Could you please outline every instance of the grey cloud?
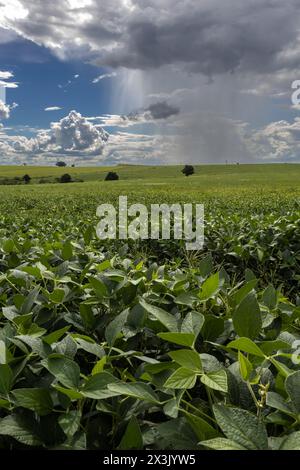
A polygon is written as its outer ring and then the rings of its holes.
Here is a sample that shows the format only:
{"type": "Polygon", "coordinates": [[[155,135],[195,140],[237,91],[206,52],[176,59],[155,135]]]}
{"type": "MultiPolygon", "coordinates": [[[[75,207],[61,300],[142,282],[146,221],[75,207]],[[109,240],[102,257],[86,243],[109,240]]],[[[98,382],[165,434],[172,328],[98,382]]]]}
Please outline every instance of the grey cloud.
{"type": "Polygon", "coordinates": [[[245,1],[235,0],[219,1],[221,0],[134,0],[126,3],[120,0],[94,0],[83,8],[71,8],[69,1],[51,2],[40,0],[20,0],[28,13],[26,17],[21,19],[3,18],[0,22],[25,37],[50,48],[61,57],[79,56],[102,66],[123,67],[137,69],[147,69],[156,68],[166,65],[180,65],[190,71],[203,73],[208,76],[231,72],[269,72],[299,67],[299,52],[300,48],[299,29],[298,0],[249,0],[245,1]]]}
{"type": "Polygon", "coordinates": [[[159,119],[166,119],[171,116],[179,114],[180,110],[180,109],[174,106],[170,105],[166,102],[162,101],[164,102],[158,102],[150,105],[146,110],[146,112],[150,112],[151,115],[154,120],[159,119]]]}
{"type": "Polygon", "coordinates": [[[296,14],[298,2],[290,0],[284,3],[278,0],[249,0],[245,2],[234,0],[223,2],[215,0],[199,2],[192,1],[172,0],[174,2],[136,1],[137,11],[129,18],[119,46],[105,55],[103,60],[109,65],[144,69],[155,68],[168,64],[184,64],[188,70],[211,76],[217,74],[238,71],[269,71],[293,66],[300,61],[296,53],[292,56],[282,53],[287,49],[299,48],[299,20],[296,14]]]}
{"type": "Polygon", "coordinates": [[[130,113],[126,116],[122,116],[121,118],[123,121],[144,122],[154,121],[158,120],[167,119],[180,113],[180,109],[177,107],[169,104],[165,101],[161,101],[152,104],[145,108],[141,110],[135,111],[130,113]]]}

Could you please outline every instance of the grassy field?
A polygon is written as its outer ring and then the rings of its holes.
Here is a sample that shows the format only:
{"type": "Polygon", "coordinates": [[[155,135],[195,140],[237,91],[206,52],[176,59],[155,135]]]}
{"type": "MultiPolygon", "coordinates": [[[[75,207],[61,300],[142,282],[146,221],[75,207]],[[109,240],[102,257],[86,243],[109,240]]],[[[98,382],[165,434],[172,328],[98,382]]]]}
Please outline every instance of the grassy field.
{"type": "Polygon", "coordinates": [[[56,201],[63,197],[67,208],[68,201],[72,200],[70,211],[76,202],[84,205],[87,210],[87,198],[90,210],[95,211],[97,203],[110,201],[115,202],[119,194],[128,195],[129,200],[140,202],[207,202],[213,201],[219,204],[225,203],[238,209],[257,208],[268,211],[270,206],[285,208],[285,202],[289,203],[297,200],[300,195],[300,165],[273,165],[196,166],[194,175],[190,177],[183,176],[181,172],[182,166],[171,166],[153,167],[124,165],[111,168],[104,167],[68,168],[46,167],[22,167],[6,166],[0,167],[0,178],[22,177],[26,171],[32,178],[30,185],[0,186],[0,193],[1,197],[0,206],[4,212],[10,206],[9,201],[14,201],[21,209],[27,206],[33,209],[46,208],[48,203],[52,209],[51,201],[56,201]],[[55,183],[55,178],[59,177],[67,171],[73,178],[82,179],[82,183],[61,184],[55,183]],[[117,171],[120,181],[110,182],[102,181],[109,170],[117,171]],[[37,184],[43,178],[54,182],[49,184],[37,184]]]}
{"type": "MultiPolygon", "coordinates": [[[[183,166],[148,166],[126,165],[119,165],[112,167],[66,167],[62,168],[54,166],[52,167],[46,166],[42,167],[36,166],[0,166],[0,179],[7,178],[21,177],[26,173],[30,175],[33,183],[38,182],[42,177],[53,181],[58,177],[65,173],[69,173],[73,178],[83,179],[85,181],[102,181],[108,171],[117,171],[121,181],[149,180],[150,182],[165,183],[167,178],[168,183],[175,183],[184,178],[181,172],[183,166]]],[[[256,184],[270,186],[274,179],[274,184],[282,184],[284,187],[289,185],[293,186],[299,181],[300,171],[300,165],[296,164],[273,164],[245,165],[194,165],[195,173],[192,178],[186,178],[192,180],[197,184],[201,184],[205,188],[213,183],[217,185],[242,186],[249,184],[256,184]]]]}
{"type": "Polygon", "coordinates": [[[282,165],[195,166],[196,174],[187,178],[181,174],[181,166],[149,167],[124,165],[112,168],[0,167],[0,179],[21,177],[27,172],[32,178],[30,184],[0,185],[0,449],[171,449],[300,450],[299,392],[300,382],[299,350],[294,350],[300,339],[300,165],[282,165]],[[186,252],[184,241],[172,240],[97,240],[95,230],[97,206],[105,201],[117,205],[119,195],[127,195],[130,203],[205,203],[205,246],[197,252],[186,252]],[[58,184],[54,179],[67,172],[84,182],[58,184]],[[108,182],[103,178],[109,170],[117,172],[121,180],[108,182]],[[50,183],[39,184],[41,179],[50,183]]]}

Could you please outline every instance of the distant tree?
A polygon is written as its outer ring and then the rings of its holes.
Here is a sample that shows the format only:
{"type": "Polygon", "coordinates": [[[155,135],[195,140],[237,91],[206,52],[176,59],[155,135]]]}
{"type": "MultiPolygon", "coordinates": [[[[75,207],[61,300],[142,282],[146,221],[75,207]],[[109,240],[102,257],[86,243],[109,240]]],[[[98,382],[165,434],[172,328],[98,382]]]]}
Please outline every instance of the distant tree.
{"type": "Polygon", "coordinates": [[[75,166],[75,164],[72,164],[71,167],[74,168],[75,166]]]}
{"type": "Polygon", "coordinates": [[[120,180],[119,179],[119,177],[117,173],[115,172],[110,172],[106,175],[105,180],[106,181],[120,180]]]}
{"type": "Polygon", "coordinates": [[[57,163],[56,161],[56,166],[61,167],[65,167],[68,165],[63,161],[58,161],[57,163]]]}
{"type": "Polygon", "coordinates": [[[31,177],[27,174],[25,174],[22,179],[23,180],[25,184],[29,184],[29,183],[31,179],[31,177]]]}
{"type": "Polygon", "coordinates": [[[194,174],[195,170],[194,172],[194,167],[190,165],[185,165],[185,166],[182,171],[182,172],[185,176],[189,176],[194,174]]]}
{"type": "Polygon", "coordinates": [[[68,174],[64,174],[61,176],[59,181],[62,183],[68,183],[72,181],[72,179],[70,175],[68,174]]]}

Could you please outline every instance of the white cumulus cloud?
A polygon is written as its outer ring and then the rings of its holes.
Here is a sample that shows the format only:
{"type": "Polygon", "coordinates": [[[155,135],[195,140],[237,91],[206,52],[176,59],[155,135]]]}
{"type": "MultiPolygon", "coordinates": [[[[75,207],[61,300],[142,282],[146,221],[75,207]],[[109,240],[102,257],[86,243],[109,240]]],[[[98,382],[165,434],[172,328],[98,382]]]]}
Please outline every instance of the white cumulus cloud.
{"type": "Polygon", "coordinates": [[[248,145],[252,152],[262,159],[274,161],[290,160],[291,161],[299,159],[300,149],[300,118],[296,117],[293,122],[283,120],[269,123],[268,125],[256,131],[251,132],[248,137],[248,145]]]}
{"type": "MultiPolygon", "coordinates": [[[[19,153],[27,154],[27,158],[31,158],[34,154],[36,156],[45,154],[50,155],[56,155],[61,154],[69,156],[78,157],[93,156],[98,157],[102,155],[105,145],[108,140],[109,134],[99,125],[94,125],[79,113],[73,110],[68,115],[57,122],[51,123],[50,129],[42,130],[37,133],[35,137],[30,138],[20,135],[13,136],[9,135],[0,135],[0,142],[2,146],[5,144],[13,158],[19,153]]],[[[7,109],[3,108],[3,113],[7,113],[7,109]]]]}
{"type": "Polygon", "coordinates": [[[48,145],[53,146],[54,151],[60,151],[73,153],[82,152],[89,154],[101,154],[108,139],[108,133],[101,128],[100,126],[94,125],[79,113],[73,110],[65,117],[58,122],[52,123],[50,133],[50,141],[48,145]]]}
{"type": "Polygon", "coordinates": [[[4,102],[0,100],[0,119],[8,119],[10,115],[10,107],[4,103],[4,102]]]}
{"type": "Polygon", "coordinates": [[[5,80],[12,78],[13,76],[12,72],[8,71],[0,71],[0,79],[5,80]]]}

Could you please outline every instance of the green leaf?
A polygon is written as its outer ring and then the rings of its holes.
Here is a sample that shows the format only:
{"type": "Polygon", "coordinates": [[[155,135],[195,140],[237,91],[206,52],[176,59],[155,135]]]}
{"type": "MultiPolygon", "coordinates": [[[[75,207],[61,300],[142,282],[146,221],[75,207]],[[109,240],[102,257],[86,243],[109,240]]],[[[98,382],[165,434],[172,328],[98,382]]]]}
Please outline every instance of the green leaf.
{"type": "Polygon", "coordinates": [[[87,352],[96,356],[99,358],[103,358],[104,351],[102,347],[93,340],[92,339],[86,340],[82,338],[75,335],[72,337],[74,338],[77,345],[78,350],[82,349],[87,352]]]}
{"type": "Polygon", "coordinates": [[[241,376],[242,376],[243,380],[248,381],[250,377],[250,375],[253,369],[253,367],[250,361],[239,351],[238,354],[238,358],[241,376]]]}
{"type": "Polygon", "coordinates": [[[168,353],[171,358],[180,365],[185,368],[193,370],[198,372],[202,370],[202,366],[200,357],[199,353],[196,352],[191,350],[183,349],[184,350],[179,350],[170,352],[168,353]]]}
{"type": "Polygon", "coordinates": [[[206,314],[208,315],[205,315],[205,322],[201,331],[201,335],[205,341],[215,341],[224,331],[224,319],[210,314],[206,314]]]}
{"type": "Polygon", "coordinates": [[[192,311],[187,314],[182,323],[181,328],[181,333],[185,333],[192,334],[196,337],[198,336],[202,328],[205,321],[205,318],[203,314],[199,312],[193,311],[192,311]]]}
{"type": "Polygon", "coordinates": [[[159,363],[149,364],[145,364],[144,367],[146,372],[152,375],[159,374],[164,371],[169,370],[174,370],[174,364],[171,362],[161,362],[163,363],[157,362],[159,363]]]}
{"type": "Polygon", "coordinates": [[[107,296],[107,289],[105,284],[99,279],[98,278],[90,277],[89,280],[89,282],[94,291],[96,295],[99,299],[103,299],[103,297],[107,296]]]}
{"type": "Polygon", "coordinates": [[[280,340],[275,340],[273,341],[267,341],[259,342],[258,345],[265,355],[269,356],[277,352],[282,349],[291,349],[291,345],[288,343],[284,341],[280,340]]]}
{"type": "Polygon", "coordinates": [[[286,366],[286,365],[281,362],[278,361],[273,358],[270,357],[269,359],[270,361],[276,368],[283,377],[287,378],[293,371],[286,366]]]}
{"type": "Polygon", "coordinates": [[[286,390],[291,400],[293,407],[297,413],[300,413],[300,371],[297,371],[291,374],[286,378],[285,385],[286,390]]]}
{"type": "Polygon", "coordinates": [[[216,438],[209,440],[200,442],[201,445],[213,450],[219,450],[223,451],[230,450],[247,450],[246,448],[231,440],[223,438],[216,438]]]}
{"type": "Polygon", "coordinates": [[[280,450],[300,450],[300,431],[298,431],[291,434],[284,440],[279,449],[280,450]]]}
{"type": "Polygon", "coordinates": [[[232,294],[230,298],[231,304],[235,306],[240,304],[243,299],[254,289],[257,283],[257,279],[252,279],[252,280],[248,282],[239,289],[232,294]]]}
{"type": "Polygon", "coordinates": [[[233,324],[236,331],[239,336],[254,339],[257,337],[261,330],[262,326],[262,319],[259,306],[256,297],[253,293],[249,293],[241,302],[235,310],[233,314],[233,324]]]}
{"type": "MultiPolygon", "coordinates": [[[[51,349],[49,345],[45,343],[39,338],[35,338],[28,335],[19,335],[14,338],[21,341],[19,341],[20,344],[24,343],[29,346],[32,350],[32,352],[38,354],[39,356],[44,358],[51,354],[51,349]]],[[[12,338],[11,341],[13,341],[12,338]]]]}
{"type": "Polygon", "coordinates": [[[142,328],[145,326],[145,322],[147,318],[147,314],[145,310],[139,304],[135,304],[130,310],[127,320],[127,324],[131,327],[135,328],[136,329],[142,328]]]}
{"type": "Polygon", "coordinates": [[[201,353],[200,356],[204,372],[208,373],[217,371],[223,368],[222,364],[219,361],[214,355],[212,355],[205,353],[201,353]]]}
{"type": "Polygon", "coordinates": [[[164,385],[164,387],[174,389],[190,389],[194,387],[196,382],[197,376],[197,374],[193,371],[189,369],[182,367],[181,367],[175,371],[167,380],[164,385]]]}
{"type": "Polygon", "coordinates": [[[111,262],[110,260],[106,260],[101,263],[96,265],[95,268],[96,266],[97,271],[101,272],[106,270],[107,269],[111,268],[111,262]]]}
{"type": "Polygon", "coordinates": [[[18,311],[15,306],[10,306],[6,307],[2,307],[2,312],[5,318],[9,320],[9,321],[13,321],[18,315],[18,311]]]}
{"type": "Polygon", "coordinates": [[[141,382],[134,383],[124,383],[108,384],[108,388],[110,391],[118,393],[120,395],[124,395],[141,400],[156,404],[160,403],[158,398],[150,386],[141,382]]]}
{"type": "Polygon", "coordinates": [[[105,337],[107,341],[109,346],[113,346],[116,340],[121,333],[121,331],[124,326],[126,322],[128,317],[129,311],[127,308],[126,310],[122,312],[113,319],[105,329],[105,337]]]}
{"type": "Polygon", "coordinates": [[[225,370],[218,370],[220,371],[215,371],[205,374],[204,373],[201,377],[201,382],[205,385],[214,390],[223,391],[221,392],[227,393],[228,389],[227,379],[227,375],[225,370]]]}
{"type": "Polygon", "coordinates": [[[185,292],[183,292],[175,298],[175,302],[180,305],[186,305],[190,307],[193,307],[193,305],[195,302],[199,302],[199,298],[192,294],[185,292]]]}
{"type": "Polygon", "coordinates": [[[79,309],[80,307],[80,315],[83,321],[84,325],[87,329],[92,329],[94,328],[96,323],[96,319],[93,313],[92,306],[84,303],[81,303],[79,309]]]}
{"type": "Polygon", "coordinates": [[[73,389],[78,389],[80,377],[80,369],[77,363],[66,357],[58,355],[52,355],[47,358],[41,362],[43,366],[47,368],[52,375],[65,387],[73,389]]]}
{"type": "Polygon", "coordinates": [[[53,407],[53,403],[49,392],[47,389],[35,388],[21,388],[13,391],[12,394],[15,400],[17,405],[31,410],[36,412],[41,416],[47,415],[52,411],[53,407]]]}
{"type": "Polygon", "coordinates": [[[33,427],[31,422],[20,416],[10,415],[0,420],[0,435],[5,436],[9,436],[15,439],[23,444],[30,446],[39,446],[43,444],[40,439],[34,431],[33,427]]]}
{"type": "Polygon", "coordinates": [[[58,341],[70,328],[70,326],[65,326],[67,327],[62,328],[51,333],[43,337],[43,341],[50,345],[58,341]]]}
{"type": "Polygon", "coordinates": [[[92,375],[95,375],[100,373],[103,372],[104,367],[107,361],[107,357],[105,356],[103,356],[95,365],[92,370],[92,375]]]}
{"type": "Polygon", "coordinates": [[[73,451],[76,450],[83,451],[81,450],[86,450],[87,444],[86,439],[87,441],[86,433],[82,431],[80,432],[76,432],[74,436],[69,437],[62,445],[57,448],[60,449],[73,451]]]}
{"type": "Polygon", "coordinates": [[[277,303],[277,299],[278,295],[276,290],[275,289],[272,285],[269,285],[265,290],[263,293],[263,295],[262,299],[265,305],[271,310],[272,310],[276,307],[277,303]]]}
{"type": "Polygon", "coordinates": [[[0,395],[5,396],[7,396],[11,389],[13,381],[13,374],[10,367],[6,364],[0,364],[0,395]]]}
{"type": "Polygon", "coordinates": [[[157,336],[166,341],[177,344],[183,346],[193,347],[195,340],[195,336],[194,334],[182,333],[159,333],[157,336]]]}
{"type": "Polygon", "coordinates": [[[7,253],[14,252],[16,249],[14,241],[11,239],[6,239],[2,246],[3,250],[7,253]]]}
{"type": "Polygon", "coordinates": [[[149,304],[143,299],[140,299],[139,302],[141,306],[157,320],[163,325],[170,331],[173,332],[177,332],[178,330],[178,326],[176,318],[171,314],[160,308],[149,304]]]}
{"type": "Polygon", "coordinates": [[[219,273],[216,273],[208,278],[202,285],[201,287],[200,298],[203,302],[209,299],[214,297],[218,292],[220,288],[220,280],[219,273]]]}
{"type": "Polygon", "coordinates": [[[73,359],[76,354],[77,350],[77,345],[75,341],[72,337],[71,335],[66,335],[56,346],[55,351],[61,355],[65,356],[68,358],[73,359]]]}
{"type": "Polygon", "coordinates": [[[268,450],[268,438],[265,426],[255,415],[243,409],[225,406],[223,405],[214,405],[213,408],[215,417],[219,425],[226,437],[249,450],[268,450]]]}
{"type": "Polygon", "coordinates": [[[20,310],[21,315],[22,314],[26,314],[30,313],[37,298],[40,290],[40,287],[37,287],[30,291],[26,297],[26,299],[23,304],[20,310]]]}
{"type": "Polygon", "coordinates": [[[86,397],[94,399],[103,399],[119,395],[115,391],[114,393],[110,390],[108,390],[108,384],[119,383],[119,380],[111,374],[107,372],[102,372],[94,375],[87,379],[84,385],[80,390],[82,394],[86,397]]]}
{"type": "Polygon", "coordinates": [[[77,431],[80,425],[81,415],[80,411],[76,410],[72,410],[60,416],[58,420],[59,424],[66,435],[68,437],[72,437],[77,431]]]}
{"type": "Polygon", "coordinates": [[[69,400],[75,401],[76,399],[76,401],[81,399],[85,397],[84,396],[83,393],[79,392],[79,391],[66,388],[62,387],[58,385],[54,385],[54,388],[59,392],[65,395],[71,399],[69,400]]]}
{"type": "Polygon", "coordinates": [[[168,448],[182,450],[191,449],[195,449],[197,444],[196,436],[192,429],[190,425],[185,418],[177,418],[161,423],[157,426],[157,430],[159,435],[158,438],[159,442],[168,448]]]}
{"type": "Polygon", "coordinates": [[[274,408],[282,412],[291,416],[294,416],[294,413],[290,406],[284,399],[280,394],[273,392],[268,392],[267,395],[266,400],[266,404],[270,407],[274,408]]]}
{"type": "Polygon", "coordinates": [[[73,254],[73,249],[72,245],[70,241],[63,243],[62,254],[62,256],[64,260],[68,260],[72,258],[73,254]]]}
{"type": "Polygon", "coordinates": [[[142,450],[143,448],[143,440],[142,435],[139,424],[135,416],[132,416],[128,424],[125,432],[118,447],[118,450],[142,450]]]}
{"type": "Polygon", "coordinates": [[[240,338],[235,340],[231,342],[227,345],[228,348],[235,349],[263,358],[265,357],[265,356],[262,350],[252,341],[248,338],[242,337],[240,338]]]}
{"type": "Polygon", "coordinates": [[[179,405],[180,399],[179,399],[176,397],[174,397],[167,401],[166,403],[163,407],[163,411],[166,416],[173,418],[177,418],[179,413],[179,405]]]}
{"type": "Polygon", "coordinates": [[[199,270],[203,278],[207,276],[212,272],[213,268],[213,260],[211,254],[210,254],[200,261],[199,266],[199,270]]]}
{"type": "Polygon", "coordinates": [[[64,302],[63,301],[65,296],[65,290],[61,288],[55,288],[49,295],[49,300],[54,303],[56,304],[60,304],[64,302]]]}
{"type": "Polygon", "coordinates": [[[213,438],[220,435],[219,431],[216,429],[210,424],[202,418],[199,416],[197,416],[188,412],[184,410],[181,410],[184,414],[187,420],[197,437],[200,441],[213,438]]]}
{"type": "Polygon", "coordinates": [[[2,399],[0,397],[0,408],[8,409],[9,411],[10,407],[10,402],[8,400],[2,399]]]}

